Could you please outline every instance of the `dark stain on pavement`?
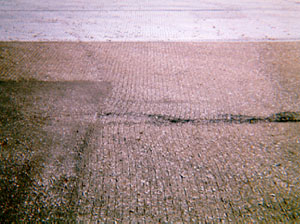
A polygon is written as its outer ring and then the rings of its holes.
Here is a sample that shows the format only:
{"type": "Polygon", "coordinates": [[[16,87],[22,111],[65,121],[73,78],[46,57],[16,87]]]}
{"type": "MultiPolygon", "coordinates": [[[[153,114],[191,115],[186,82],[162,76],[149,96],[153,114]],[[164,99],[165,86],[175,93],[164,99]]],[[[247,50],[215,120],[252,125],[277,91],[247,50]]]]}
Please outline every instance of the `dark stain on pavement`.
{"type": "Polygon", "coordinates": [[[102,106],[103,99],[110,93],[111,85],[107,82],[91,82],[87,81],[61,82],[45,82],[33,80],[26,80],[22,81],[0,81],[0,223],[26,222],[42,222],[46,220],[50,222],[58,222],[65,220],[74,221],[75,214],[78,202],[78,191],[79,181],[83,174],[84,159],[93,131],[93,119],[102,106]],[[67,149],[63,145],[74,148],[66,150],[74,151],[74,155],[69,163],[73,163],[75,176],[68,177],[62,172],[48,180],[51,185],[45,185],[41,182],[44,177],[44,171],[49,172],[49,161],[57,161],[55,153],[67,154],[67,152],[55,152],[55,148],[62,151],[67,149]],[[61,136],[65,133],[71,132],[79,127],[84,130],[76,135],[61,136]]]}

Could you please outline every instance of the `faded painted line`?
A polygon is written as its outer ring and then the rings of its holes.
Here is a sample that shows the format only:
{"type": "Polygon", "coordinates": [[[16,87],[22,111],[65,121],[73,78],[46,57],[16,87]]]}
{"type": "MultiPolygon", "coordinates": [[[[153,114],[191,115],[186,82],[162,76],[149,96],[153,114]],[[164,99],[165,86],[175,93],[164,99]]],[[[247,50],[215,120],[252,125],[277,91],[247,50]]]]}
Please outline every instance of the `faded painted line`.
{"type": "MultiPolygon", "coordinates": [[[[15,9],[17,10],[12,9],[4,10],[6,9],[0,11],[3,12],[165,12],[163,11],[170,12],[199,12],[212,12],[210,11],[216,12],[220,11],[221,12],[240,11],[250,11],[250,10],[230,9],[98,9],[94,10],[84,9],[38,9],[15,9]]],[[[267,10],[274,11],[274,9],[265,9],[267,10]]],[[[252,9],[255,10],[257,9],[252,9]]]]}

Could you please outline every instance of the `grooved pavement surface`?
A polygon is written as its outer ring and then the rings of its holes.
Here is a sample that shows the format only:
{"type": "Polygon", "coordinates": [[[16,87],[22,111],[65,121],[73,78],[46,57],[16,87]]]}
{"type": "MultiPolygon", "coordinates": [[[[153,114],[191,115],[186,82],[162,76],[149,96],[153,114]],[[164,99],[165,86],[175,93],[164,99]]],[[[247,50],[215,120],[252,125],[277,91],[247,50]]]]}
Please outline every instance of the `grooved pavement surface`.
{"type": "Polygon", "coordinates": [[[130,43],[76,43],[56,42],[34,43],[0,42],[1,129],[0,135],[2,168],[1,178],[15,187],[9,190],[15,197],[3,198],[1,218],[30,221],[34,220],[114,223],[164,223],[293,222],[299,219],[299,169],[300,129],[299,125],[300,63],[300,42],[244,43],[162,43],[158,42],[130,43]],[[29,186],[20,179],[12,178],[10,174],[25,176],[31,181],[29,186]],[[18,168],[9,170],[10,164],[18,168]]]}

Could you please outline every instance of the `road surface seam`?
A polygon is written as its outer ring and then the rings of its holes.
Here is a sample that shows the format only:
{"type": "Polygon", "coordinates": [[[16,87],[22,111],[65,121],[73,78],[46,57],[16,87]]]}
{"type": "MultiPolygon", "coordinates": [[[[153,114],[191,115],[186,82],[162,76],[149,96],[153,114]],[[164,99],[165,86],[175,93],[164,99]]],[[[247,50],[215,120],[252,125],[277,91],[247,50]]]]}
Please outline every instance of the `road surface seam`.
{"type": "Polygon", "coordinates": [[[281,112],[279,113],[269,115],[271,116],[266,117],[252,116],[242,115],[226,114],[222,114],[217,116],[213,119],[209,118],[201,118],[195,119],[174,117],[165,115],[157,114],[148,114],[126,113],[111,113],[97,114],[98,118],[107,118],[112,117],[110,118],[120,117],[125,118],[129,117],[144,118],[149,118],[152,122],[157,124],[166,123],[175,123],[173,124],[182,123],[180,124],[189,123],[195,124],[204,123],[221,123],[219,122],[226,123],[246,123],[269,122],[300,122],[300,112],[281,112]]]}

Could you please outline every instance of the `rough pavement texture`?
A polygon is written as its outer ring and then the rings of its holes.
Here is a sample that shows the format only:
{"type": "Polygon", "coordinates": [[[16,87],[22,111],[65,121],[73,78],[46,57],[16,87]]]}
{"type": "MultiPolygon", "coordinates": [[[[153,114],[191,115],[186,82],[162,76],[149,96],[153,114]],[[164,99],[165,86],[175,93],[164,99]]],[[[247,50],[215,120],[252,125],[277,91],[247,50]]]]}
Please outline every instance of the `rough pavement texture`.
{"type": "Polygon", "coordinates": [[[300,76],[300,42],[262,43],[170,43],[149,42],[141,43],[34,43],[0,42],[1,166],[1,220],[90,222],[99,221],[105,223],[196,223],[295,222],[300,220],[299,158],[300,140],[299,112],[300,76]]]}
{"type": "Polygon", "coordinates": [[[300,40],[300,5],[298,0],[249,0],[245,1],[227,0],[188,0],[184,1],[170,0],[128,0],[124,1],[92,0],[54,0],[50,1],[28,0],[0,0],[0,41],[7,41],[15,40],[24,41],[151,41],[194,41],[231,40],[235,41],[264,40],[300,40]]]}

